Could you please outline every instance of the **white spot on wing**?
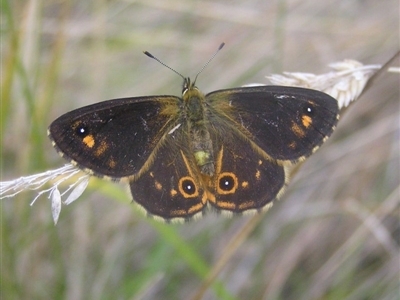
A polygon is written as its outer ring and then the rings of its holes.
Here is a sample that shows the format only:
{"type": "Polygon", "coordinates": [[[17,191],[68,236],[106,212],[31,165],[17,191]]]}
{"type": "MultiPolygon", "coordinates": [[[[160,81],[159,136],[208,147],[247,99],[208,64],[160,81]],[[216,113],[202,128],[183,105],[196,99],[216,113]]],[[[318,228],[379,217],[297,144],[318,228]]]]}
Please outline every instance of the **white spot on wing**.
{"type": "Polygon", "coordinates": [[[295,98],[292,96],[288,96],[290,95],[281,94],[283,95],[275,95],[273,96],[277,99],[282,99],[295,98]]]}
{"type": "Polygon", "coordinates": [[[144,118],[140,117],[142,121],[143,127],[143,128],[145,131],[149,131],[150,129],[147,124],[147,122],[144,118]]]}
{"type": "Polygon", "coordinates": [[[181,125],[180,123],[177,125],[168,132],[168,134],[171,134],[177,130],[181,125]]]}

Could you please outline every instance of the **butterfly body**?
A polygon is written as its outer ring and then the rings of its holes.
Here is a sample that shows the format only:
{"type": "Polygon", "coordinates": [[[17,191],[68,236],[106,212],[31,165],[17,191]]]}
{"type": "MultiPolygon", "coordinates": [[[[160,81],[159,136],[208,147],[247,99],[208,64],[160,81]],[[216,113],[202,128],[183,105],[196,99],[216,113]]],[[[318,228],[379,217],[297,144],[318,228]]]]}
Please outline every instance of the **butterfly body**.
{"type": "Polygon", "coordinates": [[[215,172],[213,143],[210,136],[210,133],[207,127],[209,123],[207,119],[207,103],[204,94],[199,91],[198,88],[191,84],[189,78],[185,79],[182,99],[186,109],[180,116],[180,121],[186,125],[183,126],[188,128],[188,132],[187,139],[190,143],[189,147],[194,157],[197,166],[201,174],[213,176],[215,172]]]}
{"type": "Polygon", "coordinates": [[[207,206],[232,214],[265,209],[271,205],[272,201],[281,195],[288,181],[287,167],[302,160],[313,153],[334,130],[338,117],[337,101],[324,93],[306,89],[275,86],[263,86],[220,90],[204,95],[189,79],[185,79],[182,98],[171,96],[155,96],[128,98],[105,101],[69,112],[56,120],[49,126],[49,135],[58,151],[66,158],[90,174],[118,181],[128,181],[133,199],[150,215],[163,220],[184,220],[201,215],[207,206]]]}

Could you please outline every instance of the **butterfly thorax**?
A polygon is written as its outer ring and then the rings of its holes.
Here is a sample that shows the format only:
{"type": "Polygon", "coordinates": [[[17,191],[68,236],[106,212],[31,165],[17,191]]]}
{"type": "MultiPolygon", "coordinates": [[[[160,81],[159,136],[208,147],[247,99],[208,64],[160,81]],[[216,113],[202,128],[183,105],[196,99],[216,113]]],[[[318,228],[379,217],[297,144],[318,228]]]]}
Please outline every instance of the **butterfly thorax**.
{"type": "Polygon", "coordinates": [[[186,119],[191,150],[194,156],[196,163],[199,168],[201,173],[209,176],[213,176],[215,172],[214,162],[213,145],[207,126],[206,114],[205,97],[203,93],[192,83],[190,83],[190,79],[185,79],[183,97],[185,108],[185,115],[186,119]]]}

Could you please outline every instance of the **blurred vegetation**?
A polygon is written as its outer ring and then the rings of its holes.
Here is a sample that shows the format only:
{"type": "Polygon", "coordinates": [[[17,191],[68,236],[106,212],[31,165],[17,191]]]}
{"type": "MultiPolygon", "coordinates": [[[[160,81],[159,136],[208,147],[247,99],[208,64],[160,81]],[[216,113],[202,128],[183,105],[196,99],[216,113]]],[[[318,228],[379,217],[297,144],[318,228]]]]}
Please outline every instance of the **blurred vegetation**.
{"type": "MultiPolygon", "coordinates": [[[[265,215],[236,217],[231,220],[211,213],[201,220],[181,225],[165,225],[144,218],[134,208],[120,185],[93,179],[88,189],[78,201],[62,210],[58,226],[53,226],[48,199],[39,199],[33,207],[28,206],[35,193],[29,193],[1,201],[1,279],[0,294],[2,299],[335,299],[399,299],[399,74],[386,74],[377,80],[368,92],[346,111],[331,139],[305,163],[293,179],[284,197],[265,215]]],[[[287,71],[322,73],[328,71],[327,64],[349,58],[370,64],[383,64],[399,49],[399,3],[395,0],[336,1],[296,0],[260,1],[184,1],[180,0],[104,1],[2,0],[1,5],[1,180],[8,180],[61,166],[64,162],[55,152],[46,136],[47,126],[58,116],[74,108],[113,98],[157,94],[180,94],[182,80],[175,74],[146,57],[141,51],[147,50],[184,75],[194,76],[222,41],[227,42],[225,47],[199,78],[198,85],[205,92],[255,82],[266,82],[265,75],[287,71]]]]}

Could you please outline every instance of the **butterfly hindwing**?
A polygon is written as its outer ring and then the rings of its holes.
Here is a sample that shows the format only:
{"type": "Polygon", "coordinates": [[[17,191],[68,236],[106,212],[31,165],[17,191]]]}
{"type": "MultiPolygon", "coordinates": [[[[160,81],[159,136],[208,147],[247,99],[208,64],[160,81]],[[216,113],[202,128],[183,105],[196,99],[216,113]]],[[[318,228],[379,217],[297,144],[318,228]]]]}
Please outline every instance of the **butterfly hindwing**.
{"type": "Polygon", "coordinates": [[[210,204],[216,208],[225,211],[233,213],[241,213],[245,211],[260,211],[265,208],[267,208],[272,201],[280,196],[286,184],[287,179],[284,167],[279,165],[274,161],[268,160],[255,149],[251,145],[250,141],[246,140],[231,131],[231,134],[226,134],[227,130],[221,126],[217,131],[220,135],[213,140],[221,142],[217,147],[218,149],[215,154],[215,175],[211,178],[210,191],[214,197],[210,197],[210,204]]]}
{"type": "Polygon", "coordinates": [[[108,177],[115,180],[137,174],[149,158],[164,132],[174,125],[177,117],[178,108],[180,99],[172,96],[158,96],[154,97],[126,98],[105,101],[69,112],[56,119],[49,127],[49,135],[55,147],[64,157],[85,170],[100,177],[108,177]]]}
{"type": "Polygon", "coordinates": [[[327,94],[318,91],[302,88],[275,86],[258,86],[251,87],[220,90],[206,95],[206,99],[215,113],[225,112],[225,117],[236,124],[236,128],[250,139],[274,160],[289,161],[294,163],[312,154],[333,131],[337,122],[339,109],[336,100],[327,94]]]}
{"type": "Polygon", "coordinates": [[[157,152],[145,173],[130,181],[130,188],[133,199],[137,203],[150,215],[159,217],[165,220],[180,219],[187,219],[196,215],[200,215],[207,203],[207,193],[193,158],[193,154],[188,147],[188,142],[187,129],[183,125],[170,133],[166,133],[161,143],[157,148],[157,152]]]}

